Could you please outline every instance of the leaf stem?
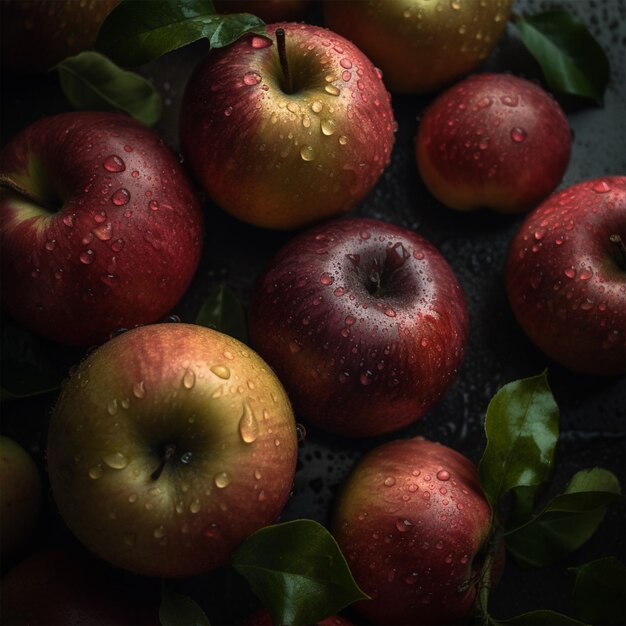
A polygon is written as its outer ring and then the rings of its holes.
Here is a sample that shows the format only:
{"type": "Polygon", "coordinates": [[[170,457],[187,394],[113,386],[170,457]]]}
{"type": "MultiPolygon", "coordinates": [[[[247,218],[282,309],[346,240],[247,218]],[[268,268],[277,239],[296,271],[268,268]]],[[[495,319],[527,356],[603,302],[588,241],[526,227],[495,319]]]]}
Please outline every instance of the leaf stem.
{"type": "Polygon", "coordinates": [[[277,28],[275,32],[276,36],[279,58],[283,74],[283,91],[288,94],[293,94],[293,83],[286,52],[286,39],[285,30],[282,28],[277,28]]]}
{"type": "Polygon", "coordinates": [[[21,185],[6,175],[2,174],[0,177],[0,188],[2,188],[10,190],[53,213],[58,211],[59,207],[54,205],[51,201],[37,194],[21,185]]]}

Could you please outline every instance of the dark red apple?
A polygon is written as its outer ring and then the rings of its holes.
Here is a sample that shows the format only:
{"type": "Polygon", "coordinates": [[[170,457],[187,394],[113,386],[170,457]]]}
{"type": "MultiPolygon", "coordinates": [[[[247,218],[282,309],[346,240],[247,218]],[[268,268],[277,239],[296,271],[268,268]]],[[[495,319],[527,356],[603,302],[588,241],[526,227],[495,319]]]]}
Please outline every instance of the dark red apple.
{"type": "Polygon", "coordinates": [[[466,458],[451,448],[419,438],[395,441],[376,448],[361,459],[344,484],[337,500],[332,527],[333,533],[346,558],[357,583],[372,599],[356,603],[355,608],[374,624],[421,625],[467,623],[476,594],[476,584],[490,529],[490,508],[480,488],[476,467],[466,458]]]}
{"type": "Polygon", "coordinates": [[[294,21],[302,19],[312,7],[313,0],[214,0],[214,5],[219,12],[226,13],[250,13],[256,15],[267,23],[283,21],[294,21]]]}
{"type": "Polygon", "coordinates": [[[507,293],[516,318],[531,340],[548,356],[569,368],[582,372],[607,375],[624,373],[626,360],[626,176],[613,176],[585,181],[566,188],[550,197],[527,216],[510,244],[505,268],[507,293]]]}
{"type": "Polygon", "coordinates": [[[115,329],[156,321],[168,313],[183,295],[197,267],[201,251],[202,221],[200,206],[178,160],[155,133],[122,113],[74,112],[40,119],[13,138],[2,152],[0,202],[0,239],[2,270],[2,306],[27,327],[60,343],[87,345],[103,342],[115,329]]]}
{"type": "Polygon", "coordinates": [[[565,114],[555,100],[535,83],[507,74],[480,74],[465,79],[444,92],[427,108],[420,122],[416,144],[416,157],[420,174],[427,187],[446,206],[460,210],[469,210],[486,207],[505,213],[515,213],[529,209],[555,189],[560,182],[568,164],[571,150],[571,134],[565,114]]]}
{"type": "Polygon", "coordinates": [[[276,256],[255,286],[249,306],[249,331],[252,344],[277,372],[293,401],[296,414],[329,431],[350,436],[369,436],[393,431],[417,420],[437,402],[454,379],[461,363],[466,342],[468,321],[463,293],[452,270],[441,254],[422,236],[394,225],[371,219],[347,219],[328,222],[304,233],[290,241],[276,256]]]}
{"type": "Polygon", "coordinates": [[[245,38],[226,48],[213,51],[199,64],[186,87],[181,111],[180,132],[183,153],[198,181],[217,204],[237,218],[262,227],[287,229],[296,228],[351,209],[372,189],[389,161],[394,139],[394,120],[389,95],[373,65],[353,44],[332,32],[312,25],[283,23],[267,26],[269,39],[253,36],[245,38]]]}

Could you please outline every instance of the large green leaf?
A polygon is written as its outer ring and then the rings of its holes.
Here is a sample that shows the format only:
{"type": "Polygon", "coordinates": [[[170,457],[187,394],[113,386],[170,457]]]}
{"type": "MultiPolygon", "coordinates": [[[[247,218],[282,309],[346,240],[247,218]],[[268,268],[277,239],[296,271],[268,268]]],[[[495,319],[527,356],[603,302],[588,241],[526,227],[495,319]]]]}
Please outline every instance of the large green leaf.
{"type": "Polygon", "coordinates": [[[173,590],[163,581],[161,588],[161,601],[159,611],[159,619],[161,626],[210,626],[210,622],[201,607],[190,597],[179,593],[173,590]]]}
{"type": "Polygon", "coordinates": [[[576,573],[573,602],[576,615],[581,619],[594,624],[626,624],[626,569],[622,563],[612,556],[593,561],[573,569],[576,573]]]}
{"type": "Polygon", "coordinates": [[[537,567],[545,566],[553,563],[579,548],[594,534],[605,515],[607,506],[619,498],[621,491],[618,479],[609,471],[599,468],[579,471],[574,476],[563,494],[554,498],[538,516],[525,525],[506,534],[506,544],[508,549],[522,565],[537,567]]]}
{"type": "Polygon", "coordinates": [[[159,120],[162,109],[161,97],[152,84],[140,75],[120,68],[103,55],[92,51],[85,51],[75,56],[67,58],[56,66],[64,93],[69,102],[77,109],[90,110],[123,110],[147,126],[152,126],[159,120]]]}
{"type": "Polygon", "coordinates": [[[218,289],[205,299],[194,323],[225,333],[246,343],[247,337],[246,316],[244,306],[231,289],[222,284],[218,289]]]}
{"type": "Polygon", "coordinates": [[[502,498],[510,490],[520,487],[536,488],[548,479],[551,470],[556,442],[558,438],[558,423],[559,413],[544,372],[540,375],[507,384],[495,394],[488,407],[485,422],[487,444],[479,465],[481,486],[496,516],[502,498]]]}
{"type": "Polygon", "coordinates": [[[253,590],[272,615],[274,623],[288,626],[295,625],[312,624],[340,610],[353,602],[367,597],[356,585],[345,560],[335,540],[323,526],[311,520],[298,520],[264,528],[249,537],[234,555],[233,562],[235,569],[247,579],[253,590]]]}
{"type": "Polygon", "coordinates": [[[216,13],[211,0],[123,0],[108,16],[100,28],[95,47],[122,66],[127,67],[142,65],[171,51],[203,38],[208,39],[212,47],[222,47],[228,45],[240,37],[248,33],[265,34],[264,23],[258,17],[248,14],[237,14],[223,15],[216,13]]]}
{"type": "Polygon", "coordinates": [[[610,68],[608,60],[602,48],[588,30],[584,23],[574,16],[564,11],[555,10],[531,16],[517,16],[513,22],[524,44],[540,64],[546,81],[551,88],[557,91],[593,99],[601,104],[604,92],[610,78],[610,68]]]}

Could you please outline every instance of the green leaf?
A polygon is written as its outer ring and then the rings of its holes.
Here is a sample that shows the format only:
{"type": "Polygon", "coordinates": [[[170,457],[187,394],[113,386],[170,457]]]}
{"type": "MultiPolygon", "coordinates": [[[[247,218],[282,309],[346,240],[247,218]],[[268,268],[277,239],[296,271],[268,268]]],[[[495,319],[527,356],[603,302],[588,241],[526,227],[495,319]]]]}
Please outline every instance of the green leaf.
{"type": "Polygon", "coordinates": [[[535,489],[547,479],[551,470],[556,442],[558,438],[558,408],[548,385],[546,372],[536,376],[507,384],[495,394],[488,407],[485,422],[487,444],[479,465],[481,486],[496,516],[503,496],[512,489],[526,487],[535,489]]]}
{"type": "Polygon", "coordinates": [[[162,109],[161,97],[151,83],[137,74],[120,68],[103,55],[92,51],[86,51],[64,60],[55,67],[58,72],[64,94],[70,103],[77,109],[98,110],[118,110],[125,111],[140,122],[150,127],[159,120],[162,109]]]}
{"type": "Polygon", "coordinates": [[[535,626],[567,626],[572,625],[581,626],[585,626],[584,623],[554,611],[548,610],[536,610],[504,620],[497,620],[490,622],[496,625],[506,625],[535,626]]]}
{"type": "Polygon", "coordinates": [[[159,610],[159,619],[161,626],[210,626],[210,622],[201,607],[190,597],[174,591],[162,580],[161,591],[161,602],[159,610]]]}
{"type": "Polygon", "coordinates": [[[234,568],[247,579],[253,590],[272,615],[274,623],[287,626],[299,624],[312,624],[344,608],[353,602],[367,598],[355,583],[348,566],[335,540],[323,526],[311,520],[297,520],[261,529],[247,539],[233,557],[234,568]]]}
{"type": "Polygon", "coordinates": [[[517,16],[513,21],[524,44],[540,64],[547,84],[555,91],[590,98],[602,104],[604,92],[610,78],[610,68],[608,60],[602,48],[583,23],[573,15],[561,10],[554,10],[531,16],[517,16]]]}
{"type": "Polygon", "coordinates": [[[507,547],[519,563],[526,566],[539,567],[551,564],[582,546],[595,532],[604,517],[607,506],[619,498],[621,491],[618,479],[609,471],[599,468],[580,471],[574,475],[564,494],[554,498],[537,517],[526,524],[505,534],[507,547]]]}
{"type": "Polygon", "coordinates": [[[249,14],[235,14],[225,15],[216,13],[211,1],[207,0],[124,0],[111,11],[101,26],[96,43],[96,48],[124,67],[129,67],[142,65],[167,53],[203,38],[209,39],[211,47],[222,47],[228,45],[245,34],[256,33],[263,36],[266,32],[264,22],[259,18],[249,14]]]}
{"type": "Polygon", "coordinates": [[[594,624],[626,624],[626,569],[623,563],[613,557],[599,559],[572,569],[576,574],[573,601],[575,614],[581,619],[594,624]]]}
{"type": "Polygon", "coordinates": [[[247,333],[245,309],[240,301],[230,288],[222,284],[215,292],[205,299],[197,316],[195,323],[222,332],[238,339],[247,344],[247,333]]]}

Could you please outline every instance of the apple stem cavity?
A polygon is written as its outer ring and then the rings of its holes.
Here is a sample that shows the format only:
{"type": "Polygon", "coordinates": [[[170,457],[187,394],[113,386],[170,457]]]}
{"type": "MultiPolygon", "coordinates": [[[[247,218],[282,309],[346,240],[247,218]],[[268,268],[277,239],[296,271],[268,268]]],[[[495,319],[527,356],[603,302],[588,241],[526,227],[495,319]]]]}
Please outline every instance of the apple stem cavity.
{"type": "Polygon", "coordinates": [[[2,174],[0,177],[0,188],[6,189],[12,191],[17,194],[53,213],[58,211],[60,207],[48,198],[43,197],[24,187],[6,175],[2,174]]]}
{"type": "Polygon", "coordinates": [[[618,264],[622,270],[626,271],[626,245],[619,234],[615,233],[615,234],[610,235],[610,241],[614,245],[618,252],[618,264]]]}
{"type": "Polygon", "coordinates": [[[176,452],[176,446],[172,444],[167,444],[163,451],[163,455],[159,464],[157,468],[153,471],[150,478],[154,481],[158,480],[162,473],[166,465],[174,456],[176,452]]]}
{"type": "Polygon", "coordinates": [[[292,79],[289,67],[286,50],[286,39],[285,30],[282,28],[277,28],[275,32],[280,63],[283,74],[283,83],[281,86],[284,92],[291,95],[294,92],[292,79]]]}

